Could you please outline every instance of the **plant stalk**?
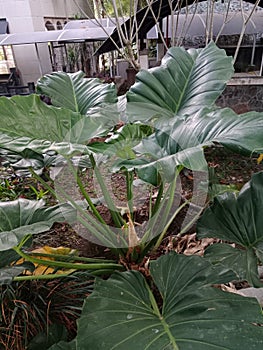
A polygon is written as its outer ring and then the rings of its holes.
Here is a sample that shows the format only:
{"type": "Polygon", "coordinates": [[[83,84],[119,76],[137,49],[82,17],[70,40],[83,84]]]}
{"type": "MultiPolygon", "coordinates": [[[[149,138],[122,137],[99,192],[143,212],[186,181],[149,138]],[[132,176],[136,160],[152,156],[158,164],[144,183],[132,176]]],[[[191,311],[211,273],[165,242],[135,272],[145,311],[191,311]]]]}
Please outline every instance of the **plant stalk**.
{"type": "Polygon", "coordinates": [[[108,207],[111,214],[111,216],[115,224],[119,228],[123,226],[125,222],[118,211],[111,197],[110,196],[106,186],[101,175],[97,166],[94,158],[92,154],[90,156],[91,163],[93,167],[96,177],[98,181],[104,197],[106,203],[108,207]]]}
{"type": "Polygon", "coordinates": [[[91,263],[87,264],[77,263],[70,263],[62,261],[46,260],[39,259],[27,254],[21,250],[19,246],[15,246],[17,247],[13,247],[13,249],[16,253],[27,261],[31,262],[34,264],[39,264],[45,266],[51,267],[55,267],[67,269],[84,270],[88,270],[107,269],[116,269],[120,270],[123,269],[123,266],[115,263],[91,263]]]}

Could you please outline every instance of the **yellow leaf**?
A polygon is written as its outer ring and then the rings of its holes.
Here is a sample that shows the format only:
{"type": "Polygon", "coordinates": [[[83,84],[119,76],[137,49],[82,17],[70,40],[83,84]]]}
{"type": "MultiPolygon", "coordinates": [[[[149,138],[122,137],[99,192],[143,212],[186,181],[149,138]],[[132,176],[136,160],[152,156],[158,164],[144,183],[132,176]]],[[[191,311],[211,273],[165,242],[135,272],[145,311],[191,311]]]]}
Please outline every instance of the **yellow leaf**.
{"type": "MultiPolygon", "coordinates": [[[[48,246],[43,246],[43,247],[35,249],[30,253],[47,254],[69,255],[77,255],[77,250],[65,247],[60,246],[60,247],[55,248],[48,246]]],[[[30,271],[26,270],[25,269],[24,274],[29,275],[34,275],[38,276],[41,275],[45,275],[54,273],[55,269],[56,268],[49,267],[45,265],[37,264],[35,262],[35,269],[32,274],[30,271]]],[[[72,269],[59,269],[61,270],[56,270],[56,274],[68,274],[76,270],[72,269]]],[[[55,259],[51,257],[42,256],[38,256],[37,258],[42,260],[49,261],[54,261],[55,259]]],[[[17,261],[16,261],[15,265],[21,264],[26,260],[22,258],[17,261]]]]}
{"type": "Polygon", "coordinates": [[[36,253],[51,254],[68,255],[76,255],[77,251],[74,249],[73,249],[66,247],[61,246],[56,248],[48,246],[43,246],[43,247],[36,249],[31,252],[36,253]]]}
{"type": "Polygon", "coordinates": [[[257,159],[257,164],[260,164],[262,162],[263,158],[263,154],[260,154],[258,158],[257,159]]]}

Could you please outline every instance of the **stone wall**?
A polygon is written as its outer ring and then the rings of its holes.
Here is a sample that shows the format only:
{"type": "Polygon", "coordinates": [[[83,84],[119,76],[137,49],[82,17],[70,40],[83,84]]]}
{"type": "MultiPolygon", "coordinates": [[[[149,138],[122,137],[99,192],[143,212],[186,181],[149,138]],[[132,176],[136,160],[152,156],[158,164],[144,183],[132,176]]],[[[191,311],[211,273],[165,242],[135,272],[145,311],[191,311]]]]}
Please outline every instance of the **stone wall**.
{"type": "Polygon", "coordinates": [[[228,107],[232,108],[235,112],[239,114],[244,113],[250,111],[263,111],[263,78],[260,77],[256,78],[236,78],[231,80],[228,84],[225,90],[216,103],[219,107],[228,107]]]}

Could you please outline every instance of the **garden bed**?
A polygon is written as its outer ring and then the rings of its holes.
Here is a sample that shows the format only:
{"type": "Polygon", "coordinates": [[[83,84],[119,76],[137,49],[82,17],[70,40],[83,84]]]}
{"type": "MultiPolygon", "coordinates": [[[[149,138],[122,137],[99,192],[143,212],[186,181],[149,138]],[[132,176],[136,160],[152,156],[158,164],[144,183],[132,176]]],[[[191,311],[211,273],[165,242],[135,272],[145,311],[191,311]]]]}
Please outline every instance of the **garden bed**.
{"type": "MultiPolygon", "coordinates": [[[[221,147],[211,147],[206,150],[206,158],[209,166],[213,171],[213,177],[211,180],[214,184],[223,185],[222,190],[234,190],[239,191],[247,181],[251,178],[252,174],[263,170],[263,164],[257,162],[257,157],[242,156],[221,147]]],[[[54,247],[63,246],[78,250],[81,255],[87,257],[98,257],[104,254],[109,257],[108,249],[90,242],[78,235],[71,226],[65,223],[63,224],[55,224],[50,231],[44,233],[37,236],[34,241],[36,247],[47,245],[54,247]]],[[[180,231],[182,222],[185,216],[186,209],[181,212],[179,216],[175,219],[168,232],[167,237],[159,249],[160,253],[174,250],[180,253],[193,253],[195,249],[197,254],[201,254],[207,245],[195,240],[195,226],[191,227],[188,232],[185,233],[183,237],[176,237],[180,231]]],[[[186,171],[181,175],[182,193],[183,197],[191,198],[192,181],[191,172],[186,171]]],[[[122,197],[125,192],[126,185],[125,181],[121,175],[117,176],[115,178],[116,189],[122,197]]],[[[17,198],[21,196],[28,198],[32,198],[33,194],[31,193],[27,197],[28,185],[29,180],[25,178],[25,191],[21,189],[22,185],[20,184],[17,194],[17,198]]],[[[143,221],[148,216],[146,204],[137,214],[137,219],[143,221]]],[[[101,206],[100,211],[107,223],[111,223],[109,213],[106,207],[101,206]]],[[[91,184],[87,182],[87,189],[90,194],[93,190],[91,184]]],[[[20,181],[13,179],[14,184],[20,181]]],[[[208,243],[211,244],[211,239],[208,243]]]]}
{"type": "Polygon", "coordinates": [[[261,113],[252,112],[238,115],[231,109],[215,108],[215,103],[233,72],[233,61],[211,42],[205,49],[187,51],[178,47],[169,50],[160,67],[138,73],[137,81],[124,98],[118,99],[113,84],[104,84],[96,79],[87,79],[82,72],[71,74],[60,72],[45,76],[38,82],[36,95],[0,99],[0,148],[3,165],[12,164],[11,169],[5,169],[1,185],[0,260],[1,304],[0,313],[2,337],[2,347],[32,350],[41,346],[44,350],[132,349],[139,344],[139,349],[232,349],[243,348],[261,350],[263,345],[262,310],[256,299],[245,297],[224,291],[243,289],[248,286],[262,287],[261,274],[258,269],[263,261],[262,210],[263,176],[261,158],[263,151],[263,118],[261,113]],[[39,327],[31,333],[29,315],[39,315],[35,323],[39,327]],[[48,97],[52,104],[46,105],[39,95],[48,97]],[[82,169],[93,169],[98,186],[92,181],[93,173],[82,169]],[[103,177],[103,166],[107,167],[109,176],[103,177]],[[62,312],[57,316],[52,315],[53,308],[62,312]],[[256,154],[256,158],[236,154],[256,154]],[[53,176],[66,164],[65,171],[53,176]],[[61,291],[69,300],[59,297],[61,291]],[[42,286],[48,294],[42,294],[42,286]]]}

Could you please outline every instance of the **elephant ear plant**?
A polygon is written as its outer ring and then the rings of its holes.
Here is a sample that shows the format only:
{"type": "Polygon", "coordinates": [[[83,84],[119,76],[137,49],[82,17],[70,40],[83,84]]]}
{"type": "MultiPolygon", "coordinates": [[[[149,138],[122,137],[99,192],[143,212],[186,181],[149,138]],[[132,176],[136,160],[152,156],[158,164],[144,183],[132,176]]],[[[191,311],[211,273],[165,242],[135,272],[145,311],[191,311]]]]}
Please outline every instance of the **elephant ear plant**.
{"type": "Polygon", "coordinates": [[[86,201],[89,211],[84,210],[59,182],[57,192],[39,177],[35,176],[47,189],[61,200],[70,202],[79,212],[78,220],[89,231],[89,236],[97,242],[112,249],[115,253],[125,255],[131,253],[129,247],[136,246],[135,253],[132,259],[141,259],[153,246],[158,247],[180,208],[176,207],[176,189],[178,174],[184,167],[206,173],[207,165],[203,152],[203,148],[218,142],[236,151],[250,152],[262,149],[263,121],[262,114],[253,112],[238,116],[229,109],[219,109],[215,107],[215,101],[222,92],[233,71],[232,59],[212,43],[203,49],[187,51],[181,48],[171,48],[163,60],[161,67],[139,72],[136,83],[127,95],[126,125],[107,140],[99,145],[90,142],[96,137],[102,136],[106,137],[109,131],[114,132],[114,128],[120,117],[114,103],[118,100],[113,86],[102,84],[97,80],[84,78],[82,73],[69,74],[57,73],[43,77],[38,83],[37,92],[49,97],[54,105],[48,107],[35,95],[26,97],[16,96],[10,99],[0,98],[1,118],[0,133],[0,147],[18,152],[29,148],[41,154],[51,150],[63,155],[73,176],[72,186],[78,185],[82,196],[86,201]],[[102,192],[102,200],[109,209],[113,223],[112,228],[107,225],[87,192],[78,172],[72,165],[72,156],[77,153],[88,156],[87,166],[92,167],[102,192]],[[117,171],[121,169],[125,173],[127,190],[125,211],[116,205],[100,173],[98,156],[107,156],[115,153],[120,159],[112,169],[117,171]],[[158,186],[156,200],[149,200],[149,220],[138,227],[134,219],[133,198],[134,194],[132,187],[136,175],[151,186],[158,186]],[[121,147],[126,152],[120,152],[121,147]]]}
{"type": "Polygon", "coordinates": [[[199,220],[197,226],[197,230],[198,238],[211,237],[218,238],[228,243],[220,243],[214,244],[207,248],[204,256],[214,264],[220,264],[225,267],[234,271],[239,280],[246,280],[252,285],[256,287],[263,287],[263,283],[259,280],[258,267],[258,263],[263,263],[263,219],[262,215],[263,209],[263,173],[261,172],[253,175],[251,180],[244,186],[238,195],[231,193],[225,193],[215,198],[213,204],[207,209],[199,220]]]}
{"type": "MultiPolygon", "coordinates": [[[[40,154],[53,151],[63,156],[73,177],[65,180],[67,186],[78,186],[83,202],[76,201],[62,184],[58,183],[56,190],[39,176],[34,174],[42,185],[77,212],[77,219],[88,231],[91,238],[110,248],[127,267],[136,265],[153,246],[158,247],[181,207],[176,206],[176,189],[178,174],[185,167],[195,171],[206,171],[207,165],[202,148],[218,143],[237,151],[250,152],[263,150],[263,114],[253,112],[238,116],[228,109],[217,109],[215,103],[233,72],[232,60],[211,42],[205,49],[187,51],[181,48],[171,48],[163,60],[161,67],[139,73],[135,84],[127,95],[127,109],[124,114],[125,125],[116,131],[115,127],[120,120],[119,110],[115,104],[117,100],[114,88],[83,77],[82,73],[73,74],[57,73],[43,77],[39,82],[37,92],[49,96],[53,105],[46,106],[37,95],[0,99],[1,122],[0,129],[0,147],[15,152],[21,152],[28,148],[40,154]],[[87,167],[91,167],[99,185],[102,195],[101,201],[108,207],[112,220],[111,227],[106,224],[91,196],[87,192],[79,171],[74,166],[72,159],[76,154],[87,158],[87,167]],[[109,170],[109,156],[114,156],[113,171],[122,171],[126,178],[125,209],[116,205],[107,184],[103,179],[99,164],[105,164],[109,170]],[[135,218],[133,183],[143,182],[150,186],[149,209],[148,221],[137,227],[135,218]],[[93,143],[95,137],[106,137],[106,142],[93,143]],[[153,200],[153,186],[157,193],[153,200]]],[[[173,253],[150,263],[150,271],[145,265],[147,278],[139,271],[118,272],[107,280],[97,278],[92,296],[86,300],[80,320],[78,334],[70,344],[64,342],[53,345],[52,349],[119,349],[172,349],[176,350],[235,349],[242,347],[260,350],[263,344],[262,312],[255,300],[226,293],[214,288],[214,284],[229,282],[237,276],[228,269],[222,270],[222,265],[214,266],[204,258],[179,256],[173,253]]],[[[8,241],[8,234],[3,234],[3,251],[8,262],[10,250],[23,257],[24,249],[32,232],[26,226],[23,235],[10,234],[11,242],[8,241]]],[[[80,263],[73,257],[75,261],[63,262],[65,268],[98,269],[102,272],[123,269],[123,265],[107,261],[100,269],[96,261],[80,263]]],[[[27,252],[27,261],[35,263],[37,257],[27,252]]],[[[62,262],[55,259],[51,263],[62,269],[62,262]]]]}
{"type": "MultiPolygon", "coordinates": [[[[254,152],[261,153],[263,146],[262,140],[263,124],[262,113],[252,112],[238,115],[228,108],[217,108],[215,102],[224,90],[226,83],[233,74],[233,66],[231,57],[227,57],[224,51],[217,48],[214,43],[210,43],[206,48],[198,50],[186,50],[176,47],[169,50],[163,60],[161,66],[137,73],[136,82],[127,94],[127,117],[130,122],[137,122],[146,123],[154,128],[154,132],[149,136],[144,138],[133,150],[136,156],[120,161],[116,164],[115,169],[125,168],[130,171],[135,170],[141,179],[155,186],[159,186],[158,198],[163,196],[164,183],[169,183],[169,197],[171,203],[178,174],[184,167],[207,175],[208,169],[204,154],[204,148],[219,143],[235,152],[249,155],[254,152]]],[[[154,224],[161,223],[163,217],[168,222],[168,218],[160,209],[158,217],[156,208],[154,224]]],[[[161,233],[157,246],[166,231],[167,226],[163,225],[159,231],[161,233]]],[[[192,198],[192,204],[200,205],[198,195],[192,198]]],[[[146,250],[151,246],[152,240],[145,249],[146,250]]]]}
{"type": "MultiPolygon", "coordinates": [[[[139,72],[136,77],[136,82],[127,94],[127,112],[130,122],[135,121],[147,122],[155,127],[155,132],[141,143],[136,149],[140,155],[144,155],[140,163],[130,162],[140,172],[140,176],[147,178],[152,169],[161,168],[168,179],[172,179],[176,166],[184,165],[195,170],[204,170],[206,162],[203,153],[203,148],[218,143],[238,153],[250,154],[255,151],[259,153],[262,149],[262,132],[263,122],[262,113],[252,112],[238,115],[228,108],[217,108],[215,102],[224,90],[226,83],[231,77],[233,73],[233,65],[230,57],[226,56],[224,51],[217,48],[215,44],[211,42],[206,48],[197,50],[192,49],[187,51],[182,48],[174,47],[169,50],[163,60],[161,66],[145,71],[139,72]]],[[[154,183],[156,178],[151,178],[154,183]]]]}

